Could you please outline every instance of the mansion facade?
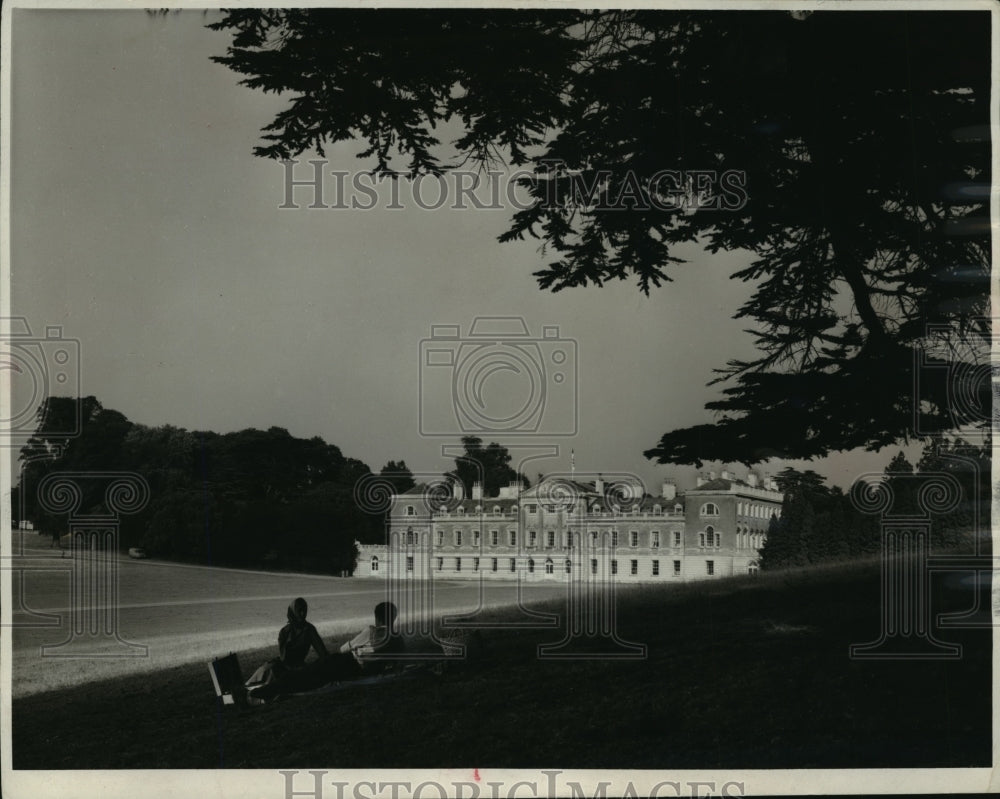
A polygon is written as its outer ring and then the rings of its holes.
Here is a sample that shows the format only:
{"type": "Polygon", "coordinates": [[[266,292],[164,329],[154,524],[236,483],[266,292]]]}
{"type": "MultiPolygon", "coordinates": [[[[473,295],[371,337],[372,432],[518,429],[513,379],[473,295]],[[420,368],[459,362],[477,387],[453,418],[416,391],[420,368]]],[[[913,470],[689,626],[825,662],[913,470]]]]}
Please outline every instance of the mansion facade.
{"type": "Polygon", "coordinates": [[[698,487],[679,494],[672,483],[664,482],[660,496],[652,496],[636,483],[604,481],[581,482],[569,477],[548,476],[527,490],[516,484],[501,488],[497,497],[485,497],[477,484],[467,498],[460,483],[420,485],[394,497],[387,518],[387,543],[376,545],[360,544],[355,576],[402,579],[475,579],[561,581],[572,579],[631,582],[689,581],[756,572],[759,556],[772,516],[780,517],[783,496],[769,479],[759,481],[753,473],[740,480],[725,470],[719,478],[713,473],[698,478],[698,487]]]}

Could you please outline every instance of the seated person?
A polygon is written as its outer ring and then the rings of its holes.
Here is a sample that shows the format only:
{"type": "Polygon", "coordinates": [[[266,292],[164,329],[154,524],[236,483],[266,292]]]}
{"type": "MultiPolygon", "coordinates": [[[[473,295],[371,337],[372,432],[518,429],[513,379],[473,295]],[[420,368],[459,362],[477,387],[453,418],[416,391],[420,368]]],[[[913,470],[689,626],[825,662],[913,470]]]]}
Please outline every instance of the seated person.
{"type": "Polygon", "coordinates": [[[254,672],[246,684],[248,688],[267,685],[290,678],[293,673],[306,669],[306,658],[310,650],[314,650],[321,660],[327,658],[329,654],[314,625],[306,621],[308,606],[304,598],[298,597],[287,608],[287,623],[280,631],[278,637],[279,657],[267,662],[254,672]]]}
{"type": "Polygon", "coordinates": [[[317,660],[296,669],[286,671],[267,683],[258,685],[247,684],[252,698],[267,701],[281,694],[294,693],[316,689],[331,682],[348,681],[381,674],[392,661],[384,659],[383,655],[398,653],[403,650],[403,642],[396,629],[397,609],[393,603],[383,602],[375,607],[375,625],[368,627],[353,639],[342,646],[339,652],[322,656],[317,660]]]}
{"type": "Polygon", "coordinates": [[[340,653],[350,653],[366,676],[381,673],[393,660],[382,656],[399,654],[404,648],[403,641],[396,628],[396,623],[398,612],[393,602],[381,602],[374,609],[375,624],[368,627],[340,648],[340,653]]]}

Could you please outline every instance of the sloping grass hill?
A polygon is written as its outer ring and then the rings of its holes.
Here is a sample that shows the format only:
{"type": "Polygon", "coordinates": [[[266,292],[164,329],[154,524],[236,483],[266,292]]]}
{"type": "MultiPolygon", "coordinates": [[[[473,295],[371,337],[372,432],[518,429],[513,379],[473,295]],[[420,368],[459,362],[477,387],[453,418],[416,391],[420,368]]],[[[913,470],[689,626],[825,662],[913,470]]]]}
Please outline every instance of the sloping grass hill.
{"type": "MultiPolygon", "coordinates": [[[[880,583],[877,563],[831,567],[620,593],[617,618],[620,638],[647,646],[644,659],[539,659],[537,646],[559,640],[559,630],[482,629],[483,658],[449,667],[441,677],[351,688],[252,708],[217,705],[205,663],[27,697],[13,703],[13,761],[15,769],[101,768],[510,767],[670,768],[953,767],[989,765],[991,747],[991,636],[989,628],[939,631],[938,636],[964,646],[960,660],[850,660],[848,647],[877,638],[880,630],[880,583]]],[[[972,608],[976,592],[970,580],[939,577],[934,582],[935,613],[972,608]]],[[[275,652],[266,650],[239,654],[245,674],[275,652]]],[[[989,586],[979,587],[987,603],[989,586]]]]}

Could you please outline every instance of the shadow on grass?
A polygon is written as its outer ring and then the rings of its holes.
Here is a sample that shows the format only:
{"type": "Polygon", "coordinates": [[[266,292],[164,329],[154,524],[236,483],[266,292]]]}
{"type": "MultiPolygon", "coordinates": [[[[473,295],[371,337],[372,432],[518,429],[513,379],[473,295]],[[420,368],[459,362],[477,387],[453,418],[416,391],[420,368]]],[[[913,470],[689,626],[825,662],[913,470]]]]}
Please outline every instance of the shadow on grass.
{"type": "MultiPolygon", "coordinates": [[[[878,638],[880,589],[878,563],[831,566],[678,586],[623,588],[617,596],[618,633],[623,639],[645,645],[646,657],[638,660],[539,659],[537,647],[559,641],[560,630],[482,630],[483,659],[451,665],[442,676],[417,682],[389,682],[247,708],[218,705],[204,663],[21,698],[13,702],[13,760],[15,769],[107,768],[504,767],[617,768],[621,769],[967,767],[991,763],[991,630],[951,629],[941,636],[963,645],[963,658],[950,661],[851,661],[848,647],[878,638]]],[[[935,613],[972,607],[974,593],[935,581],[935,613]]],[[[275,652],[267,649],[239,653],[245,674],[275,652]]],[[[560,613],[561,602],[547,602],[537,607],[560,613]]],[[[482,619],[502,619],[505,611],[493,610],[482,619]]]]}

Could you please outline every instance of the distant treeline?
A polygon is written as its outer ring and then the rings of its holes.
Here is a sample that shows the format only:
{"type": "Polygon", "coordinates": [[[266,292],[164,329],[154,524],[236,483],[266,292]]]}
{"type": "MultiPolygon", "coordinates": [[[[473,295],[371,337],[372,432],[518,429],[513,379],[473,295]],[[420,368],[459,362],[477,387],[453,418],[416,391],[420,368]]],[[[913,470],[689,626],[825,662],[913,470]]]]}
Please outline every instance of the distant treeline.
{"type": "MultiPolygon", "coordinates": [[[[121,548],[144,547],[149,555],[205,563],[283,567],[331,573],[354,569],[356,539],[371,542],[384,540],[383,518],[364,513],[354,501],[355,481],[372,470],[361,461],[344,456],[338,447],[318,438],[295,438],[282,428],[250,429],[232,433],[194,432],[167,425],[151,427],[131,422],[119,412],[104,408],[95,397],[78,398],[49,398],[38,413],[38,429],[21,451],[22,480],[12,496],[14,517],[32,521],[37,529],[58,539],[68,531],[66,516],[49,515],[38,505],[37,486],[51,472],[131,471],[143,476],[151,488],[150,502],[139,514],[121,517],[121,548]],[[59,433],[79,427],[79,435],[65,441],[59,433]]],[[[84,482],[83,510],[102,511],[103,490],[84,482]]],[[[389,463],[385,468],[395,476],[406,473],[405,463],[389,463]]]]}
{"type": "Polygon", "coordinates": [[[886,521],[907,526],[906,519],[919,520],[947,495],[957,500],[954,508],[945,512],[930,512],[931,546],[937,548],[968,547],[976,536],[986,545],[990,530],[991,471],[989,447],[971,444],[961,439],[937,435],[927,441],[915,468],[900,451],[885,468],[883,477],[892,500],[884,518],[881,513],[863,513],[852,498],[838,487],[825,486],[825,478],[812,471],[783,470],[775,479],[784,495],[781,518],[772,517],[766,543],[761,553],[761,568],[773,569],[834,560],[857,558],[880,553],[882,544],[882,524],[886,521]],[[945,482],[952,490],[938,492],[945,482]]]}

